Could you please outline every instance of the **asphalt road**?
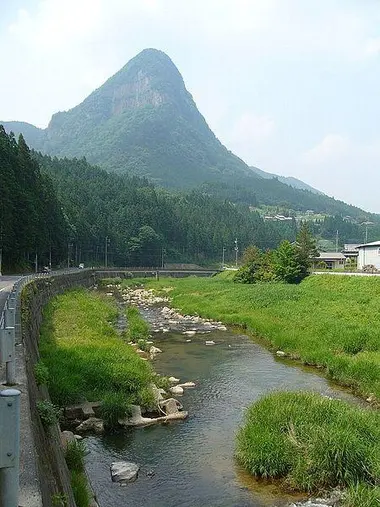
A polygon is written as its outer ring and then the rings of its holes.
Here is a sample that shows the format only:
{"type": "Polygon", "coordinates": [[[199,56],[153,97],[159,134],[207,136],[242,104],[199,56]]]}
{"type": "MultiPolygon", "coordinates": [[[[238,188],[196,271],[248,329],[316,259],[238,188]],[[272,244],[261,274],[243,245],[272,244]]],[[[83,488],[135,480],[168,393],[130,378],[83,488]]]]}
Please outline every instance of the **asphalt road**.
{"type": "Polygon", "coordinates": [[[12,289],[13,285],[20,277],[21,276],[0,276],[0,315],[2,311],[4,306],[4,305],[9,293],[12,289]]]}

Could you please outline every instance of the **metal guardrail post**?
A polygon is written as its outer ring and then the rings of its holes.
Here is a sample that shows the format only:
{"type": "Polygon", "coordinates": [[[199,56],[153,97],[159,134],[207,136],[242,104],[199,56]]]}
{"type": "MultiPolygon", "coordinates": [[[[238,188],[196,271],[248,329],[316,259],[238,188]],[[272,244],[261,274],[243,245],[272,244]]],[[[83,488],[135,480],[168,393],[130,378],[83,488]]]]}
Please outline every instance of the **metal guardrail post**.
{"type": "Polygon", "coordinates": [[[1,435],[0,444],[0,507],[18,507],[19,487],[19,453],[20,431],[20,391],[13,389],[7,389],[0,392],[0,431],[1,435]]]}
{"type": "Polygon", "coordinates": [[[4,310],[4,317],[5,327],[15,327],[15,307],[8,307],[8,304],[7,306],[4,310]]]}
{"type": "Polygon", "coordinates": [[[1,362],[6,363],[6,385],[16,385],[15,362],[15,327],[7,327],[0,330],[0,358],[1,362]]]}

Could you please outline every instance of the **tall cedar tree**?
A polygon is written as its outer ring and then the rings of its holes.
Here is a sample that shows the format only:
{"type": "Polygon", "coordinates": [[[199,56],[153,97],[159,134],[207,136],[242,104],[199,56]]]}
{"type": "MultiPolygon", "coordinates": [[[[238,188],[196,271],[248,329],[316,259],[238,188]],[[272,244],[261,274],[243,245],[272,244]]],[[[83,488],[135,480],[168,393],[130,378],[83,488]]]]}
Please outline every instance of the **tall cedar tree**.
{"type": "Polygon", "coordinates": [[[2,271],[7,272],[18,270],[28,270],[32,268],[32,263],[37,254],[40,264],[47,264],[51,257],[54,264],[58,263],[64,255],[64,247],[66,232],[66,224],[61,209],[49,178],[41,173],[37,161],[33,159],[22,135],[21,134],[17,143],[13,134],[7,134],[0,124],[0,186],[1,190],[0,211],[0,247],[2,251],[2,271]]]}

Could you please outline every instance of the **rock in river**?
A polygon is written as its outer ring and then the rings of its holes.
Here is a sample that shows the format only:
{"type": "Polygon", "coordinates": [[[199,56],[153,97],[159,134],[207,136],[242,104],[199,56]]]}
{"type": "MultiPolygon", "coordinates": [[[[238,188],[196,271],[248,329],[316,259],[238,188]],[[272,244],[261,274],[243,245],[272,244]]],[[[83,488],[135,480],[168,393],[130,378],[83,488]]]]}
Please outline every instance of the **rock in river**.
{"type": "Polygon", "coordinates": [[[182,387],[176,386],[174,386],[169,389],[172,394],[179,395],[183,394],[184,391],[182,387]]]}
{"type": "Polygon", "coordinates": [[[82,422],[76,429],[78,433],[90,431],[90,432],[94,431],[96,433],[102,433],[104,430],[104,424],[102,419],[99,419],[94,417],[90,417],[90,418],[82,422]]]}
{"type": "Polygon", "coordinates": [[[113,462],[110,467],[112,482],[118,482],[124,484],[135,481],[138,475],[138,472],[140,468],[137,464],[130,462],[113,462]]]}

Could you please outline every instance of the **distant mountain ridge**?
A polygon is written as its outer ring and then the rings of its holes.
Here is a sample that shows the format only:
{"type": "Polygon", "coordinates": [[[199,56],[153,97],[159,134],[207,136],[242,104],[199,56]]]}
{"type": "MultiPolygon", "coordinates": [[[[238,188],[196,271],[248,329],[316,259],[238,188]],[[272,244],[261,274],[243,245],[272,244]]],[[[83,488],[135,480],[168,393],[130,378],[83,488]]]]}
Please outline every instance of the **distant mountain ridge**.
{"type": "Polygon", "coordinates": [[[147,48],[131,60],[118,72],[92,93],[80,104],[68,111],[54,114],[47,128],[43,130],[26,123],[14,122],[4,122],[5,129],[23,134],[28,144],[38,151],[60,157],[86,157],[88,161],[115,172],[134,174],[147,177],[156,185],[175,188],[193,188],[206,184],[207,193],[229,199],[229,189],[233,190],[235,201],[280,205],[302,210],[311,209],[330,214],[359,215],[367,216],[362,210],[323,195],[305,184],[294,179],[273,178],[269,173],[250,167],[242,160],[227,149],[216,137],[197,108],[191,94],[187,91],[181,75],[169,57],[161,51],[147,48]],[[243,200],[238,197],[242,192],[245,196],[243,200]]]}
{"type": "Polygon", "coordinates": [[[250,166],[254,173],[266,179],[271,179],[275,178],[285,184],[297,189],[305,190],[321,195],[325,195],[324,193],[318,190],[299,179],[292,177],[282,176],[264,171],[254,166],[250,166]]]}

